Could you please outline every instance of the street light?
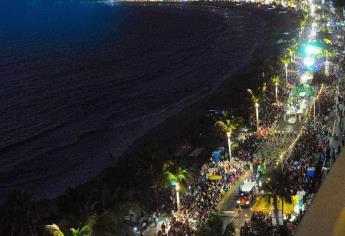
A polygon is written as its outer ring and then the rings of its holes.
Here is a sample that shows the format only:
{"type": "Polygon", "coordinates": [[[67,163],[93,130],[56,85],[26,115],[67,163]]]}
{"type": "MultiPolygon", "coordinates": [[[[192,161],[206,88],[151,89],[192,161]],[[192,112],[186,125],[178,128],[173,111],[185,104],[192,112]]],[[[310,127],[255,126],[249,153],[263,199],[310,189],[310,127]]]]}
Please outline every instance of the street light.
{"type": "Polygon", "coordinates": [[[254,104],[256,113],[256,123],[257,131],[258,131],[260,127],[259,126],[259,97],[255,96],[252,90],[251,89],[247,89],[247,91],[251,96],[251,98],[254,104]]]}
{"type": "Polygon", "coordinates": [[[280,81],[280,77],[278,76],[274,76],[272,79],[273,84],[274,82],[275,88],[275,95],[276,101],[278,104],[278,86],[280,81]]]}
{"type": "Polygon", "coordinates": [[[229,151],[229,160],[233,159],[232,158],[231,143],[231,132],[230,132],[225,133],[227,134],[228,147],[229,151]]]}
{"type": "Polygon", "coordinates": [[[178,183],[175,184],[176,196],[177,210],[178,212],[180,209],[180,198],[179,193],[180,187],[178,183]]]}
{"type": "Polygon", "coordinates": [[[259,130],[259,103],[257,102],[255,103],[256,115],[256,122],[257,130],[259,130]]]}

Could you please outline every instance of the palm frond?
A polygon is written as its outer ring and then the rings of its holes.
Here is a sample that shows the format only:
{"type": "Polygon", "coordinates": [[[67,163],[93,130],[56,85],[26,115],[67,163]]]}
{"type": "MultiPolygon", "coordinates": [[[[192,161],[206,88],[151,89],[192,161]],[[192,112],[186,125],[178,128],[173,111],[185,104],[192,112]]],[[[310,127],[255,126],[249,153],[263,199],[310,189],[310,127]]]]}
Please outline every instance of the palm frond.
{"type": "Polygon", "coordinates": [[[53,225],[45,225],[44,227],[45,233],[46,231],[49,235],[50,236],[64,236],[63,232],[60,229],[56,224],[51,224],[53,225]]]}
{"type": "Polygon", "coordinates": [[[70,229],[72,236],[79,236],[79,231],[80,233],[79,227],[78,229],[72,228],[70,228],[70,229]]]}
{"type": "Polygon", "coordinates": [[[177,179],[175,175],[171,172],[167,170],[163,172],[163,183],[162,183],[164,188],[167,188],[175,182],[177,182],[177,179]]]}
{"type": "Polygon", "coordinates": [[[274,85],[278,85],[280,83],[280,79],[281,80],[279,75],[275,75],[274,77],[273,75],[272,82],[274,85]]]}
{"type": "Polygon", "coordinates": [[[258,103],[259,102],[259,98],[255,95],[251,89],[247,89],[247,92],[250,94],[252,102],[254,103],[258,103]]]}
{"type": "Polygon", "coordinates": [[[221,130],[226,133],[231,133],[235,131],[239,125],[239,120],[231,116],[230,113],[226,112],[224,112],[220,118],[215,123],[215,127],[221,130]]]}
{"type": "Polygon", "coordinates": [[[90,236],[93,231],[92,227],[90,225],[86,225],[82,227],[79,233],[80,236],[90,236]]]}

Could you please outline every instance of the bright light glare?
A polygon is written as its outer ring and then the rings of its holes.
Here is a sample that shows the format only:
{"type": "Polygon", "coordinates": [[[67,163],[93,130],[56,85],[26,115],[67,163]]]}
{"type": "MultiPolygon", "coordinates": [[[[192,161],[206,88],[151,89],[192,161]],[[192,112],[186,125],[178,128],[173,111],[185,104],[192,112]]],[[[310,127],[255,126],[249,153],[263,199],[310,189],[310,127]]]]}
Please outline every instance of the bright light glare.
{"type": "Polygon", "coordinates": [[[314,54],[317,50],[315,46],[309,45],[306,47],[306,53],[309,54],[314,54]]]}
{"type": "Polygon", "coordinates": [[[314,58],[308,57],[306,57],[303,62],[305,66],[309,67],[313,66],[315,62],[314,58]]]}
{"type": "Polygon", "coordinates": [[[304,51],[307,56],[314,55],[316,55],[320,53],[321,52],[321,48],[317,46],[310,44],[309,44],[305,46],[304,51]]]}

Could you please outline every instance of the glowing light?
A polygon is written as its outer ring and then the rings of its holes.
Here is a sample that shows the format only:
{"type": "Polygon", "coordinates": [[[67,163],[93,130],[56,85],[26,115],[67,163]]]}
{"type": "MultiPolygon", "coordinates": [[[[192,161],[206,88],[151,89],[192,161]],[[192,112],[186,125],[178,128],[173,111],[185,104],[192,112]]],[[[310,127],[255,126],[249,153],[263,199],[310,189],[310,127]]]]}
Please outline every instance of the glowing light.
{"type": "Polygon", "coordinates": [[[303,61],[304,65],[308,67],[309,67],[313,66],[315,62],[314,58],[308,57],[306,57],[303,61]]]}
{"type": "Polygon", "coordinates": [[[312,45],[308,45],[305,50],[306,50],[306,53],[309,54],[313,54],[317,51],[316,47],[312,45]]]}
{"type": "MultiPolygon", "coordinates": [[[[302,46],[302,54],[308,56],[314,55],[312,56],[318,55],[322,52],[322,48],[320,44],[316,42],[310,42],[303,45],[302,46]]],[[[316,30],[311,29],[310,35],[311,41],[315,41],[312,38],[314,37],[313,34],[316,34],[316,30]]]]}

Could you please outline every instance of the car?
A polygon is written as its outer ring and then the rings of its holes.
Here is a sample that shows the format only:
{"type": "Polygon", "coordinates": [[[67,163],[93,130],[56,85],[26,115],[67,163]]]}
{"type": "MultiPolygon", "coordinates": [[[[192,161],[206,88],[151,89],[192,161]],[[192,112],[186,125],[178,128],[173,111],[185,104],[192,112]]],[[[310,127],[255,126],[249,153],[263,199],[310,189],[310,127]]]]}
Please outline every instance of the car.
{"type": "Polygon", "coordinates": [[[240,187],[238,196],[236,202],[239,206],[244,207],[248,207],[255,201],[256,187],[256,183],[254,182],[244,182],[240,187]]]}
{"type": "Polygon", "coordinates": [[[255,198],[255,194],[248,192],[250,193],[246,192],[242,192],[242,190],[239,194],[238,198],[237,199],[236,203],[242,207],[249,207],[253,202],[255,198]]]}

